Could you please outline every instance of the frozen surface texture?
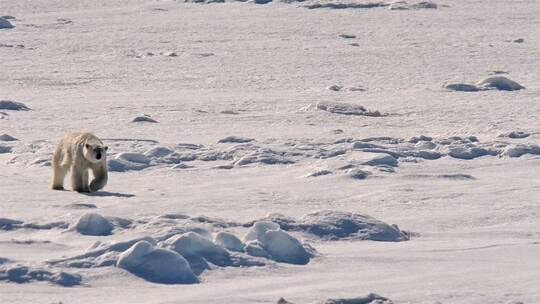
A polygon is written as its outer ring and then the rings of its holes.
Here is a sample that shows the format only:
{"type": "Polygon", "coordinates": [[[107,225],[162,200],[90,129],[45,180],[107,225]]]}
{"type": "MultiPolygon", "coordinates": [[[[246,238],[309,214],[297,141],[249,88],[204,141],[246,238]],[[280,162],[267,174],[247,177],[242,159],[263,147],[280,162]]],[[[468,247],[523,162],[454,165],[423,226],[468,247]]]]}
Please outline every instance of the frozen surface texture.
{"type": "Polygon", "coordinates": [[[468,303],[540,303],[539,215],[540,117],[539,32],[540,1],[534,0],[437,0],[433,1],[353,0],[192,0],[168,1],[146,0],[0,0],[0,233],[0,303],[274,303],[282,297],[291,303],[468,303]],[[75,131],[94,132],[107,145],[108,183],[103,190],[88,194],[49,190],[52,155],[62,135],[75,131]]]}

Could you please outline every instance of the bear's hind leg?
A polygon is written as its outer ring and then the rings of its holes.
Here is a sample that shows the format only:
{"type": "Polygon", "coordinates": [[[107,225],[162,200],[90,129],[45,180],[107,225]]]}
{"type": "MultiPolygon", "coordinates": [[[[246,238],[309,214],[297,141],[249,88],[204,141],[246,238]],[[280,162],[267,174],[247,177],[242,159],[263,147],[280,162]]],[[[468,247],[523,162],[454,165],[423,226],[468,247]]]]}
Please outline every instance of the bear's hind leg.
{"type": "Polygon", "coordinates": [[[57,150],[54,155],[52,163],[53,175],[52,180],[51,189],[58,190],[64,190],[63,184],[64,180],[65,177],[69,170],[69,165],[65,166],[61,160],[61,158],[62,154],[60,150],[57,150]]]}

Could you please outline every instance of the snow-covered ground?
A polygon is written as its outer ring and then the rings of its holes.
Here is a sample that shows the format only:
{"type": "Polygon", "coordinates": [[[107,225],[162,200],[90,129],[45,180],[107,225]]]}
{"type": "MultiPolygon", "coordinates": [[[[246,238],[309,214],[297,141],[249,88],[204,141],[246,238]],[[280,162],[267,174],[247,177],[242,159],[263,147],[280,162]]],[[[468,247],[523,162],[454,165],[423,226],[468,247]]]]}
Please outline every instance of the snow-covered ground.
{"type": "Polygon", "coordinates": [[[257,4],[253,2],[199,3],[147,0],[16,1],[0,0],[0,201],[0,303],[275,303],[281,298],[298,303],[380,303],[540,303],[540,70],[540,2],[533,0],[445,0],[433,4],[319,0],[257,4]],[[109,182],[103,191],[87,195],[69,191],[49,191],[52,153],[61,136],[70,131],[92,131],[109,146],[109,182]]]}

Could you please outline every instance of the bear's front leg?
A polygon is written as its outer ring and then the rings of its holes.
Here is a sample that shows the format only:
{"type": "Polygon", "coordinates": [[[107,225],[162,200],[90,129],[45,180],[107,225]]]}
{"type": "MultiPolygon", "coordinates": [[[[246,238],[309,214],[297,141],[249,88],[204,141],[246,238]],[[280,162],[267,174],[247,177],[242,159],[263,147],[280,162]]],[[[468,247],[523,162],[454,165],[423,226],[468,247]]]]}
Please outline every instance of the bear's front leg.
{"type": "Polygon", "coordinates": [[[77,166],[73,166],[72,171],[71,180],[72,184],[72,188],[74,191],[81,192],[90,192],[88,184],[88,169],[86,168],[82,168],[77,166]]]}
{"type": "Polygon", "coordinates": [[[94,164],[92,168],[93,173],[94,177],[94,180],[90,183],[89,190],[93,192],[102,189],[107,183],[108,177],[106,160],[104,159],[103,161],[98,164],[94,164]]]}

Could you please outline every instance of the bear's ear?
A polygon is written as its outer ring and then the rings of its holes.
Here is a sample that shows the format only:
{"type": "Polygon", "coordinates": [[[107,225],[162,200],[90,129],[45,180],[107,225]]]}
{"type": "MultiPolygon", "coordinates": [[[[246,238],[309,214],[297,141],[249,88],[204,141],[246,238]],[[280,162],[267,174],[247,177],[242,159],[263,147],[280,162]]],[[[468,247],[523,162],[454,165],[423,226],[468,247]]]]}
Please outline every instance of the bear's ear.
{"type": "Polygon", "coordinates": [[[108,146],[104,146],[103,148],[105,152],[106,151],[108,150],[108,146]]]}

